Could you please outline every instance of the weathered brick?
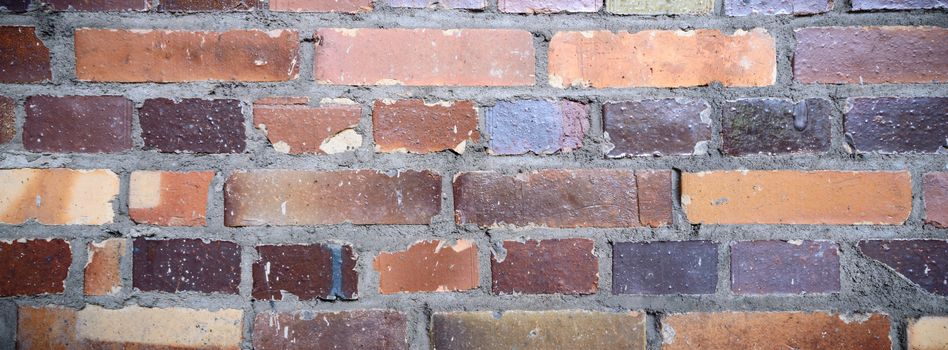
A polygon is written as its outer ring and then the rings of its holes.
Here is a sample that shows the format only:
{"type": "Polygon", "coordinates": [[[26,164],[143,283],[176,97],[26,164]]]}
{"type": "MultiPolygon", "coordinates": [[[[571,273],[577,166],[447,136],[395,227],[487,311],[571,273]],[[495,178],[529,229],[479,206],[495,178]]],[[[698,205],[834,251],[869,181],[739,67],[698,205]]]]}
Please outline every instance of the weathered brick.
{"type": "Polygon", "coordinates": [[[373,7],[372,0],[273,0],[269,1],[270,11],[293,12],[326,12],[357,13],[371,11],[373,7]]]}
{"type": "Polygon", "coordinates": [[[185,239],[151,240],[139,238],[133,242],[133,287],[143,291],[155,291],[172,293],[190,291],[206,293],[214,293],[237,294],[240,280],[240,247],[237,243],[224,241],[204,241],[200,239],[185,239]]]}
{"type": "Polygon", "coordinates": [[[173,12],[193,12],[216,11],[244,11],[256,9],[262,6],[262,1],[256,0],[161,0],[159,10],[173,12]]]}
{"type": "MultiPolygon", "coordinates": [[[[521,226],[533,225],[564,228],[581,227],[615,227],[662,226],[668,223],[659,218],[665,217],[670,218],[671,208],[670,194],[671,190],[670,176],[657,175],[648,179],[648,185],[638,189],[636,172],[629,170],[595,169],[550,169],[508,176],[495,172],[467,172],[458,174],[454,180],[454,191],[455,217],[458,224],[476,224],[483,227],[506,225],[521,226]],[[654,191],[664,191],[670,193],[666,195],[654,191]],[[666,180],[668,186],[659,186],[666,180]],[[639,214],[647,211],[646,217],[639,214]]],[[[668,171],[638,171],[642,174],[669,173],[668,171]]]]}
{"type": "Polygon", "coordinates": [[[16,137],[16,126],[15,111],[16,101],[8,97],[0,96],[0,145],[10,142],[16,137]]]}
{"type": "Polygon", "coordinates": [[[18,26],[0,26],[0,83],[35,83],[47,81],[52,79],[50,65],[50,51],[36,35],[34,27],[18,26]]]}
{"type": "Polygon", "coordinates": [[[554,36],[549,47],[549,84],[554,87],[565,88],[573,86],[601,88],[638,87],[682,87],[707,85],[716,80],[726,86],[765,86],[774,84],[776,77],[776,55],[774,39],[764,29],[756,28],[750,31],[737,30],[733,35],[727,35],[718,30],[706,29],[691,31],[649,30],[632,33],[621,31],[558,32],[554,36]]]}
{"type": "Polygon", "coordinates": [[[870,240],[859,242],[858,247],[863,254],[882,263],[902,276],[918,285],[929,292],[940,295],[948,295],[948,245],[948,241],[942,240],[870,240]]]}
{"type": "Polygon", "coordinates": [[[922,185],[925,210],[925,222],[940,228],[948,228],[948,172],[933,172],[924,175],[922,185]]]}
{"type": "Polygon", "coordinates": [[[192,99],[184,99],[177,102],[169,99],[159,98],[146,100],[139,111],[142,137],[146,149],[156,149],[161,152],[228,153],[239,153],[244,151],[246,142],[245,135],[244,120],[239,100],[223,99],[214,100],[192,99]]]}
{"type": "Polygon", "coordinates": [[[485,116],[486,129],[489,136],[489,153],[494,154],[505,155],[524,154],[530,152],[538,154],[548,154],[560,151],[565,152],[580,148],[589,125],[587,109],[584,104],[566,100],[557,101],[522,100],[520,101],[501,101],[486,111],[485,116]]]}
{"type": "Polygon", "coordinates": [[[460,101],[427,103],[421,99],[407,99],[395,101],[375,101],[372,112],[373,132],[377,152],[390,152],[429,153],[452,149],[455,153],[464,153],[468,141],[477,142],[479,139],[477,111],[472,101],[460,101]]]}
{"type": "Polygon", "coordinates": [[[907,333],[908,350],[941,350],[948,349],[948,317],[926,316],[914,320],[910,320],[907,333]]]}
{"type": "Polygon", "coordinates": [[[132,148],[132,139],[131,135],[133,103],[122,96],[66,96],[62,97],[44,96],[33,96],[28,98],[25,104],[26,118],[23,128],[23,147],[32,152],[57,152],[102,153],[127,151],[132,148]]]}
{"type": "Polygon", "coordinates": [[[257,247],[259,258],[253,263],[253,298],[258,299],[283,300],[289,294],[303,300],[324,299],[328,300],[341,299],[358,299],[358,274],[356,267],[357,255],[349,245],[310,244],[312,245],[266,245],[257,247]]]}
{"type": "Polygon", "coordinates": [[[4,10],[11,12],[25,12],[28,8],[30,4],[30,0],[0,0],[0,10],[6,9],[4,10]]]}
{"type": "Polygon", "coordinates": [[[384,0],[388,6],[396,8],[424,8],[439,7],[447,9],[482,9],[486,7],[486,0],[384,0]]]}
{"type": "Polygon", "coordinates": [[[628,156],[663,155],[700,155],[707,154],[707,144],[711,138],[710,116],[711,110],[706,101],[700,100],[676,98],[670,99],[612,102],[603,103],[603,125],[605,136],[613,148],[607,152],[608,157],[617,158],[628,156]]]}
{"type": "Polygon", "coordinates": [[[840,288],[840,267],[837,244],[827,241],[747,241],[731,243],[731,290],[737,294],[797,294],[838,292],[840,288]]]}
{"type": "Polygon", "coordinates": [[[133,171],[130,177],[129,194],[129,215],[135,223],[165,226],[204,226],[206,222],[206,215],[209,187],[214,175],[214,171],[188,172],[150,171],[133,171]]]}
{"type": "Polygon", "coordinates": [[[522,30],[494,29],[361,29],[319,29],[315,35],[318,39],[315,57],[315,78],[319,84],[361,85],[498,86],[518,86],[533,85],[535,81],[535,63],[533,37],[530,32],[522,30]]]}
{"type": "Polygon", "coordinates": [[[501,12],[512,13],[525,13],[529,14],[538,13],[579,12],[597,12],[602,6],[602,0],[498,0],[497,6],[501,12]]]}
{"type": "Polygon", "coordinates": [[[68,242],[61,239],[32,239],[30,240],[0,241],[0,297],[46,294],[58,294],[64,292],[65,284],[72,257],[71,249],[68,242]]]}
{"type": "Polygon", "coordinates": [[[928,27],[821,27],[795,29],[796,46],[793,61],[793,71],[795,80],[804,83],[859,84],[896,83],[917,83],[948,82],[948,45],[942,45],[948,38],[948,28],[928,27]]]}
{"type": "Polygon", "coordinates": [[[669,0],[663,1],[641,0],[606,0],[606,8],[608,12],[618,14],[638,14],[651,15],[674,14],[684,14],[701,15],[710,14],[713,10],[714,4],[714,0],[669,0]]]}
{"type": "Polygon", "coordinates": [[[55,11],[143,11],[149,9],[149,4],[147,0],[38,0],[41,4],[45,4],[55,11]]]}
{"type": "Polygon", "coordinates": [[[664,242],[618,242],[613,244],[612,294],[666,295],[671,294],[712,294],[716,291],[717,277],[718,252],[716,243],[709,241],[668,241],[664,242]]]}
{"type": "Polygon", "coordinates": [[[716,313],[701,313],[671,314],[662,319],[663,350],[692,349],[767,349],[777,347],[797,349],[890,350],[890,322],[888,316],[880,314],[846,316],[819,312],[720,312],[716,313]]]}
{"type": "Polygon", "coordinates": [[[350,222],[354,224],[428,224],[441,208],[441,177],[433,172],[408,170],[390,175],[372,170],[334,171],[330,172],[310,171],[266,171],[236,172],[226,181],[224,195],[225,211],[224,216],[226,226],[295,225],[314,225],[350,222]]]}
{"type": "Polygon", "coordinates": [[[114,214],[112,202],[119,193],[119,177],[110,170],[35,169],[9,169],[0,171],[0,223],[9,224],[22,224],[31,219],[46,225],[100,225],[112,222],[114,214]]]}
{"type": "Polygon", "coordinates": [[[478,265],[478,249],[472,240],[458,240],[453,246],[444,240],[418,241],[403,251],[389,252],[381,252],[374,260],[373,267],[379,275],[379,291],[384,294],[391,294],[403,292],[440,292],[469,290],[477,287],[479,278],[478,265]]]}
{"type": "Polygon", "coordinates": [[[524,242],[512,241],[503,241],[501,252],[493,252],[491,261],[492,281],[492,290],[494,294],[594,294],[598,287],[598,259],[594,253],[595,242],[589,239],[573,238],[569,239],[529,240],[524,242]]]}
{"type": "Polygon", "coordinates": [[[795,103],[787,99],[765,98],[753,98],[727,101],[723,107],[722,132],[724,152],[729,155],[740,156],[752,154],[820,153],[829,151],[831,146],[831,119],[834,108],[832,102],[819,98],[806,99],[795,103]]]}
{"type": "Polygon", "coordinates": [[[114,294],[120,291],[122,286],[121,269],[121,259],[126,255],[126,239],[113,238],[98,242],[90,242],[87,246],[88,251],[87,256],[88,261],[85,266],[84,279],[84,291],[85,295],[99,296],[114,294]]]}
{"type": "Polygon", "coordinates": [[[672,221],[672,215],[671,204],[673,201],[672,172],[661,170],[641,170],[635,172],[639,222],[644,226],[651,227],[657,227],[669,225],[672,221]]]}
{"type": "Polygon", "coordinates": [[[108,309],[94,305],[87,305],[81,310],[51,305],[42,307],[22,306],[18,309],[17,341],[19,349],[193,349],[236,350],[241,348],[243,329],[243,311],[239,309],[222,309],[215,311],[174,307],[164,308],[145,308],[133,305],[118,309],[108,309]]]}
{"type": "Polygon", "coordinates": [[[432,347],[439,350],[466,349],[498,350],[505,349],[617,349],[644,350],[646,345],[645,314],[637,312],[615,313],[572,310],[562,311],[508,311],[497,313],[488,311],[470,312],[437,312],[432,315],[431,337],[432,347]]]}
{"type": "Polygon", "coordinates": [[[299,33],[292,30],[261,31],[257,30],[234,30],[223,32],[209,32],[154,30],[126,30],[80,28],[75,31],[76,76],[79,80],[92,81],[135,82],[237,81],[285,81],[297,78],[299,70],[299,33]]]}
{"type": "Polygon", "coordinates": [[[408,349],[407,317],[400,312],[387,310],[361,310],[334,312],[316,312],[305,310],[289,313],[260,312],[256,315],[253,330],[253,345],[255,349],[262,350],[278,349],[285,350],[324,349],[367,349],[390,350],[408,349]]]}
{"type": "Polygon", "coordinates": [[[898,10],[921,9],[929,9],[948,8],[948,3],[940,0],[852,0],[852,11],[877,10],[898,10]]]}
{"type": "Polygon", "coordinates": [[[877,98],[848,98],[845,113],[845,129],[857,151],[888,153],[916,152],[921,153],[935,153],[948,147],[948,97],[915,97],[911,98],[893,97],[881,97],[877,98]]]}
{"type": "Polygon", "coordinates": [[[879,224],[899,225],[909,217],[912,207],[911,175],[904,171],[805,171],[783,170],[738,170],[734,171],[714,171],[694,173],[682,173],[681,180],[682,206],[690,222],[710,224],[844,224],[848,225],[879,224]]]}
{"type": "Polygon", "coordinates": [[[295,154],[332,154],[346,152],[356,149],[362,145],[362,135],[355,130],[361,117],[361,106],[349,104],[340,104],[328,103],[319,107],[307,106],[308,98],[273,98],[259,100],[253,105],[254,125],[264,132],[275,150],[282,153],[295,154]]]}
{"type": "Polygon", "coordinates": [[[833,0],[724,0],[724,11],[726,15],[731,16],[774,15],[784,15],[788,14],[797,15],[809,15],[828,12],[832,9],[833,4],[833,0]]]}

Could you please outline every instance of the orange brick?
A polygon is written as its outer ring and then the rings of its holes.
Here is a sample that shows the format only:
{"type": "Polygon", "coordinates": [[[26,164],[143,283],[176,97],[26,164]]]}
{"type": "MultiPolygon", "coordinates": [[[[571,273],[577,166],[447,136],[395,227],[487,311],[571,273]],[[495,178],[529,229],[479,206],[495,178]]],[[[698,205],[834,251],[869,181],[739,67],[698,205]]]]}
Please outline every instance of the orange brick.
{"type": "Polygon", "coordinates": [[[112,222],[114,214],[112,202],[119,193],[119,177],[109,170],[35,169],[10,169],[0,171],[0,223],[13,224],[21,224],[33,218],[41,224],[54,225],[100,225],[112,222]]]}
{"type": "Polygon", "coordinates": [[[372,119],[376,151],[388,152],[431,153],[450,149],[457,153],[464,153],[468,141],[478,141],[480,136],[477,130],[478,121],[476,106],[470,101],[427,103],[419,98],[395,101],[375,101],[372,119]]]}
{"type": "Polygon", "coordinates": [[[97,296],[114,294],[120,290],[122,285],[121,276],[121,260],[126,252],[126,239],[109,239],[101,242],[90,242],[87,247],[88,251],[88,260],[85,267],[84,280],[84,291],[86,295],[93,295],[97,296]]]}
{"type": "Polygon", "coordinates": [[[130,30],[80,28],[75,31],[76,76],[79,80],[92,81],[127,82],[243,81],[257,81],[261,82],[284,81],[296,78],[299,68],[298,32],[291,30],[262,31],[258,30],[234,30],[223,32],[174,31],[168,30],[130,30]]]}
{"type": "Polygon", "coordinates": [[[361,146],[363,141],[362,135],[355,130],[361,117],[361,106],[345,104],[327,104],[319,107],[307,106],[307,99],[287,97],[285,98],[270,98],[259,100],[254,104],[254,125],[265,133],[276,151],[291,154],[334,154],[354,150],[361,146]]]}
{"type": "Polygon", "coordinates": [[[549,85],[561,88],[573,86],[601,88],[618,87],[674,87],[701,86],[717,81],[727,86],[765,86],[774,84],[776,77],[776,54],[774,40],[765,29],[757,28],[750,31],[737,30],[733,35],[727,35],[718,30],[705,29],[690,31],[649,30],[634,33],[602,31],[582,32],[559,32],[554,35],[549,47],[549,85]]]}
{"type": "Polygon", "coordinates": [[[681,202],[689,221],[693,223],[722,224],[900,224],[907,219],[912,209],[911,175],[907,172],[857,171],[795,171],[791,170],[745,171],[717,171],[682,174],[681,187],[681,202]]]}
{"type": "Polygon", "coordinates": [[[209,187],[214,175],[213,171],[192,172],[136,171],[131,174],[129,190],[129,215],[136,223],[166,226],[205,226],[209,187]]]}
{"type": "Polygon", "coordinates": [[[469,290],[478,287],[478,276],[477,248],[471,240],[459,240],[456,244],[451,245],[443,241],[434,240],[418,242],[410,246],[407,250],[398,252],[383,252],[374,260],[373,267],[379,273],[380,281],[380,292],[384,294],[390,294],[402,292],[435,292],[469,290]]]}

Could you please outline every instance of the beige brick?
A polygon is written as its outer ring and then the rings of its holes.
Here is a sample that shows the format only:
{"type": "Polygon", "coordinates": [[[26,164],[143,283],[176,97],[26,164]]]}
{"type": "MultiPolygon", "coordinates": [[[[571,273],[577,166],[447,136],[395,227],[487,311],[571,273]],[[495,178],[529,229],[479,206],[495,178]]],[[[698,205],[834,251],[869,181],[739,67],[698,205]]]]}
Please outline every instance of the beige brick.
{"type": "Polygon", "coordinates": [[[119,191],[119,177],[109,170],[35,169],[0,170],[0,223],[13,224],[20,224],[32,219],[42,224],[55,225],[99,225],[113,222],[114,212],[112,203],[119,191]]]}

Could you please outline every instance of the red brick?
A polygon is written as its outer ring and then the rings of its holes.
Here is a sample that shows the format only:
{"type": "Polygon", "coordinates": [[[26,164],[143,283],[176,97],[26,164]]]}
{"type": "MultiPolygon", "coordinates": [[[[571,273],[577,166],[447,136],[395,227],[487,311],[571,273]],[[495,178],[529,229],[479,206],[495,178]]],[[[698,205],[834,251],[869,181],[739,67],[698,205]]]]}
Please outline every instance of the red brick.
{"type": "Polygon", "coordinates": [[[58,294],[64,292],[65,284],[72,258],[71,249],[68,242],[61,239],[30,239],[32,240],[0,241],[0,297],[46,294],[58,294]]]}
{"type": "Polygon", "coordinates": [[[145,100],[139,114],[142,131],[142,137],[146,149],[156,149],[161,152],[228,153],[242,153],[246,146],[244,121],[240,100],[226,99],[205,100],[201,99],[185,99],[178,101],[162,98],[145,100]]]}
{"type": "Polygon", "coordinates": [[[402,292],[440,292],[469,290],[477,287],[479,278],[478,267],[478,250],[473,241],[465,240],[458,240],[456,244],[452,245],[444,241],[433,240],[417,242],[404,251],[392,252],[381,252],[373,262],[373,267],[379,275],[379,289],[382,294],[392,294],[402,292]]]}
{"type": "Polygon", "coordinates": [[[163,11],[178,12],[194,12],[217,11],[243,11],[252,10],[263,5],[262,1],[256,0],[161,0],[159,9],[163,11]]]}
{"type": "Polygon", "coordinates": [[[528,240],[524,242],[510,241],[503,241],[503,252],[493,252],[491,261],[492,281],[492,292],[498,294],[594,294],[598,287],[598,259],[594,253],[595,242],[589,239],[572,238],[574,239],[528,240]]]}
{"type": "Polygon", "coordinates": [[[701,86],[717,81],[726,86],[765,86],[774,84],[776,77],[776,53],[774,39],[763,29],[757,28],[748,32],[740,30],[729,36],[718,30],[706,29],[691,31],[648,30],[634,33],[603,31],[577,32],[559,32],[554,35],[549,47],[549,84],[554,87],[565,88],[573,86],[601,88],[620,87],[676,87],[701,86]]]}
{"type": "Polygon", "coordinates": [[[139,237],[133,244],[133,287],[143,291],[152,291],[173,293],[190,291],[205,293],[214,293],[237,294],[240,280],[240,248],[237,243],[224,241],[205,241],[198,239],[149,240],[139,237]]]}
{"type": "Polygon", "coordinates": [[[671,194],[670,171],[639,171],[638,174],[649,174],[648,178],[643,176],[640,184],[636,172],[629,170],[595,169],[549,169],[514,175],[505,175],[495,172],[468,172],[458,174],[454,180],[455,217],[458,224],[476,224],[483,227],[507,225],[518,226],[541,226],[566,228],[583,227],[629,227],[666,225],[671,215],[671,194]]]}
{"type": "Polygon", "coordinates": [[[844,316],[818,312],[721,312],[717,313],[693,313],[668,315],[662,320],[663,350],[692,349],[764,349],[779,348],[798,349],[887,350],[891,349],[890,337],[890,322],[888,316],[880,314],[844,316]]]}
{"type": "Polygon", "coordinates": [[[107,82],[176,82],[199,81],[285,81],[297,78],[299,67],[299,33],[292,30],[263,31],[259,30],[234,30],[223,32],[210,32],[155,30],[130,30],[80,28],[75,31],[76,76],[79,80],[107,82]]]}
{"type": "Polygon", "coordinates": [[[533,85],[535,81],[535,60],[532,33],[522,30],[494,29],[363,29],[319,29],[316,34],[318,40],[315,57],[315,79],[321,84],[358,85],[485,86],[520,86],[533,85]]]}
{"type": "Polygon", "coordinates": [[[901,225],[908,217],[912,209],[911,175],[904,171],[844,171],[740,170],[736,171],[714,171],[682,174],[681,185],[681,202],[689,221],[693,223],[718,224],[839,224],[848,225],[871,224],[901,225]]]}
{"type": "Polygon", "coordinates": [[[100,225],[112,222],[114,216],[113,201],[119,193],[119,177],[110,170],[37,169],[9,169],[0,171],[0,223],[11,224],[22,224],[31,219],[46,225],[100,225]]]}
{"type": "Polygon", "coordinates": [[[10,142],[16,137],[16,126],[15,111],[16,101],[8,97],[0,96],[0,145],[10,142]]]}
{"type": "Polygon", "coordinates": [[[193,172],[141,171],[133,171],[130,177],[129,194],[129,215],[134,222],[141,224],[149,224],[163,226],[204,226],[206,222],[206,211],[208,200],[209,187],[214,175],[213,171],[193,172]]]}
{"type": "Polygon", "coordinates": [[[256,247],[260,258],[253,263],[253,298],[258,299],[283,300],[289,295],[293,295],[302,300],[324,299],[329,300],[340,299],[358,299],[358,273],[355,268],[357,257],[350,245],[320,244],[310,245],[269,245],[256,247]]]}
{"type": "Polygon", "coordinates": [[[706,100],[675,98],[633,101],[609,102],[603,104],[603,131],[612,148],[606,151],[608,157],[619,158],[630,156],[682,155],[703,155],[708,153],[708,144],[711,139],[711,109],[706,100]]]}
{"type": "Polygon", "coordinates": [[[361,117],[361,106],[355,105],[329,103],[318,107],[306,106],[308,98],[273,98],[258,100],[253,106],[254,124],[259,129],[263,130],[275,150],[282,153],[297,154],[334,154],[354,150],[362,145],[362,135],[355,130],[361,117]]]}
{"type": "Polygon", "coordinates": [[[26,120],[23,126],[23,137],[24,149],[35,152],[111,153],[125,151],[132,148],[132,101],[120,96],[66,96],[62,97],[44,96],[31,96],[25,104],[26,120]]]}
{"type": "Polygon", "coordinates": [[[390,175],[372,170],[334,171],[329,172],[315,171],[263,170],[248,172],[236,172],[226,182],[224,192],[225,226],[293,225],[314,225],[350,222],[354,224],[428,224],[441,208],[441,177],[429,171],[406,170],[390,175]]]}
{"type": "Polygon", "coordinates": [[[52,79],[50,65],[50,51],[36,35],[34,27],[16,26],[0,26],[0,83],[35,83],[47,81],[52,79]]]}
{"type": "Polygon", "coordinates": [[[429,153],[452,149],[457,153],[464,153],[468,141],[477,142],[480,138],[476,108],[471,101],[428,103],[420,99],[410,99],[395,101],[375,101],[373,108],[373,134],[377,151],[389,152],[429,153]]]}
{"type": "Polygon", "coordinates": [[[143,11],[150,8],[148,0],[37,0],[46,5],[55,11],[143,11]]]}
{"type": "Polygon", "coordinates": [[[372,0],[278,0],[269,0],[269,10],[274,11],[303,12],[328,12],[351,13],[357,13],[371,11],[373,7],[372,0]]]}
{"type": "Polygon", "coordinates": [[[948,28],[928,27],[815,27],[795,29],[796,46],[793,61],[794,78],[803,83],[859,84],[897,83],[917,83],[948,82],[948,45],[943,45],[948,39],[948,28]]]}
{"type": "Polygon", "coordinates": [[[125,256],[127,241],[124,239],[113,238],[98,242],[90,242],[87,246],[87,261],[84,274],[84,294],[89,295],[98,296],[114,294],[120,291],[122,286],[121,267],[121,260],[125,256]]]}
{"type": "Polygon", "coordinates": [[[948,172],[932,172],[924,175],[922,186],[925,211],[925,222],[941,228],[948,228],[948,172]]]}
{"type": "Polygon", "coordinates": [[[399,312],[386,310],[359,310],[335,312],[313,312],[307,310],[289,313],[261,312],[256,315],[253,330],[253,347],[258,350],[351,349],[408,350],[407,316],[399,312]]]}

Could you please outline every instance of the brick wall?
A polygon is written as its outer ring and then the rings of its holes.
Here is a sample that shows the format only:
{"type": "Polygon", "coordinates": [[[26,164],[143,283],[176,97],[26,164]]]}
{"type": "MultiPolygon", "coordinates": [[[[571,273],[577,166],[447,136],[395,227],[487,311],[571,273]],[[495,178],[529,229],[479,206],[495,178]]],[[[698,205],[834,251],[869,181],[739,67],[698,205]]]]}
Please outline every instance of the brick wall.
{"type": "Polygon", "coordinates": [[[608,0],[0,0],[0,349],[173,348],[232,349],[550,349],[948,349],[948,15],[944,1],[608,0]]]}

